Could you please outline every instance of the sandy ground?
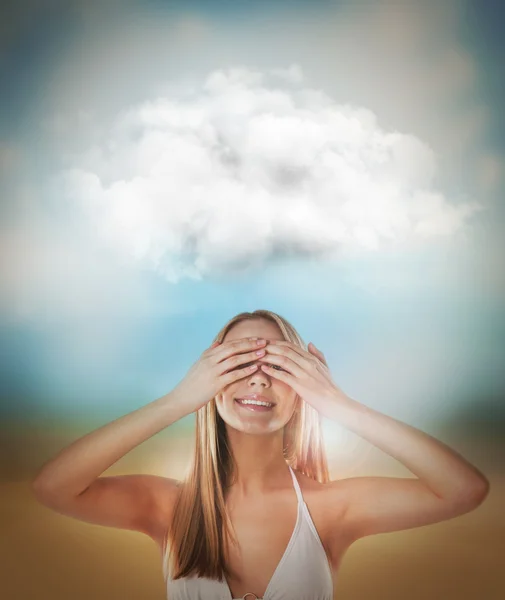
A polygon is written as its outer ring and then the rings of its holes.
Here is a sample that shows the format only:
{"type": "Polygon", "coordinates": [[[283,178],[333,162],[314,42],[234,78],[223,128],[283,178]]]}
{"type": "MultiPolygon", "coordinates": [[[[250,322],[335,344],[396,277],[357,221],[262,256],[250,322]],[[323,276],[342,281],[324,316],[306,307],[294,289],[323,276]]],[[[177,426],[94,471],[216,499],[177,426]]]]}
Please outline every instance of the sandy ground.
{"type": "MultiPolygon", "coordinates": [[[[148,537],[139,533],[95,526],[62,516],[37,503],[31,494],[28,473],[34,469],[16,457],[23,476],[4,476],[0,485],[0,596],[8,600],[90,600],[164,600],[165,596],[160,555],[156,546],[148,537]]],[[[505,466],[497,468],[496,447],[492,459],[483,464],[486,454],[480,453],[474,442],[472,448],[479,459],[476,463],[491,480],[491,492],[485,502],[475,511],[446,522],[406,531],[380,535],[360,540],[350,548],[341,565],[335,590],[337,600],[503,600],[505,596],[505,466]]],[[[166,455],[167,441],[148,440],[149,450],[135,450],[119,462],[105,474],[132,472],[160,472],[160,442],[166,455]],[[155,453],[158,459],[148,460],[155,453]]],[[[188,442],[174,440],[172,452],[181,457],[170,474],[179,477],[187,456],[188,442]]],[[[366,464],[362,461],[361,468],[379,474],[392,473],[388,456],[382,470],[374,465],[371,453],[366,464]]],[[[44,451],[38,453],[29,445],[24,454],[46,459],[47,445],[43,445],[44,451]]],[[[9,445],[10,449],[22,447],[9,445]]]]}

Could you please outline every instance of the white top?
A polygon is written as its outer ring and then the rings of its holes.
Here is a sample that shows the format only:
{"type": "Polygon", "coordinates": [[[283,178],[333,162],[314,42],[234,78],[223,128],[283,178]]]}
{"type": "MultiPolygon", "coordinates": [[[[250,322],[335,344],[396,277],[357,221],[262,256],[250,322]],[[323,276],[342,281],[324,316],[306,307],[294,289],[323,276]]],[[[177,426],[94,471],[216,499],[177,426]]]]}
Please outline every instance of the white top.
{"type": "Polygon", "coordinates": [[[167,564],[164,560],[163,570],[167,588],[167,600],[333,600],[333,583],[331,569],[324,548],[303,498],[299,484],[291,467],[289,466],[298,500],[298,513],[294,530],[284,553],[268,585],[263,598],[258,598],[252,591],[239,598],[233,598],[226,582],[195,576],[172,580],[167,575],[167,564]]]}

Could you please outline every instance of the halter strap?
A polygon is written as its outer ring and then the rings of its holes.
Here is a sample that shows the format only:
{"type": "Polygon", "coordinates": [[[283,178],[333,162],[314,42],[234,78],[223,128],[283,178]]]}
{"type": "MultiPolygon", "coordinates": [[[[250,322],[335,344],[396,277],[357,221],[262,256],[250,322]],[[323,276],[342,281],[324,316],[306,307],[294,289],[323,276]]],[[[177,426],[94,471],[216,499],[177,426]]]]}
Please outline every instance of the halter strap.
{"type": "Polygon", "coordinates": [[[304,502],[300,486],[298,482],[295,474],[292,468],[288,465],[290,470],[293,481],[294,486],[299,504],[301,504],[304,502]]]}

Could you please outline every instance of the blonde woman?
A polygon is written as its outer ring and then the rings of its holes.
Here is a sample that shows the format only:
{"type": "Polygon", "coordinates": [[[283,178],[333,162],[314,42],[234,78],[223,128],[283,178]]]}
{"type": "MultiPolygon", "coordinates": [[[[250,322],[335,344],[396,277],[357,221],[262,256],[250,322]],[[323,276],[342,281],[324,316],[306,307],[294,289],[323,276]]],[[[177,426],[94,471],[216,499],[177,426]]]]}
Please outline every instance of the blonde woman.
{"type": "Polygon", "coordinates": [[[344,553],[355,540],[370,535],[412,528],[449,519],[475,509],[487,495],[489,484],[483,474],[447,446],[421,431],[371,409],[346,395],[333,381],[322,353],[310,343],[308,349],[290,322],[269,310],[239,313],[227,323],[178,385],[166,395],[77,440],[45,465],[34,482],[35,495],[43,504],[61,513],[91,523],[139,531],[153,538],[162,553],[168,600],[333,600],[335,576],[344,553]],[[192,463],[185,481],[147,475],[100,477],[103,472],[126,453],[167,426],[196,410],[196,445],[192,463]],[[359,477],[330,481],[321,432],[321,417],[336,421],[403,463],[418,478],[359,477]]]}

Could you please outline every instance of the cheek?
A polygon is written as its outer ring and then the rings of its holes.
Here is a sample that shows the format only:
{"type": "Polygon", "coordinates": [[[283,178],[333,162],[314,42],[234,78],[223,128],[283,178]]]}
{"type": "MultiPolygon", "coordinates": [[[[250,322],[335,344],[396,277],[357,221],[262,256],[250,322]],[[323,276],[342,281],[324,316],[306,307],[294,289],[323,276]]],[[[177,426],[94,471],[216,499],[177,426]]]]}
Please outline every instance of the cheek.
{"type": "Polygon", "coordinates": [[[226,393],[220,392],[215,398],[215,405],[217,413],[223,418],[227,411],[227,400],[228,396],[226,393]]]}
{"type": "Polygon", "coordinates": [[[216,395],[215,399],[215,403],[217,408],[225,411],[228,409],[230,402],[232,402],[237,392],[234,388],[233,384],[232,386],[228,386],[222,390],[216,395]]]}
{"type": "Polygon", "coordinates": [[[229,418],[230,409],[228,403],[227,396],[223,396],[223,394],[219,394],[219,395],[215,397],[215,406],[217,414],[225,421],[229,418]]]}
{"type": "Polygon", "coordinates": [[[278,387],[279,393],[283,395],[282,396],[286,398],[295,399],[296,397],[296,392],[287,384],[283,382],[278,381],[278,387]]]}
{"type": "Polygon", "coordinates": [[[233,393],[236,386],[233,384],[229,384],[220,390],[216,396],[216,401],[218,401],[222,402],[226,399],[234,395],[233,394],[233,393]]]}
{"type": "Polygon", "coordinates": [[[296,408],[298,399],[295,391],[288,385],[282,382],[279,382],[279,386],[276,393],[278,397],[283,399],[283,405],[287,412],[291,413],[296,408]]]}

